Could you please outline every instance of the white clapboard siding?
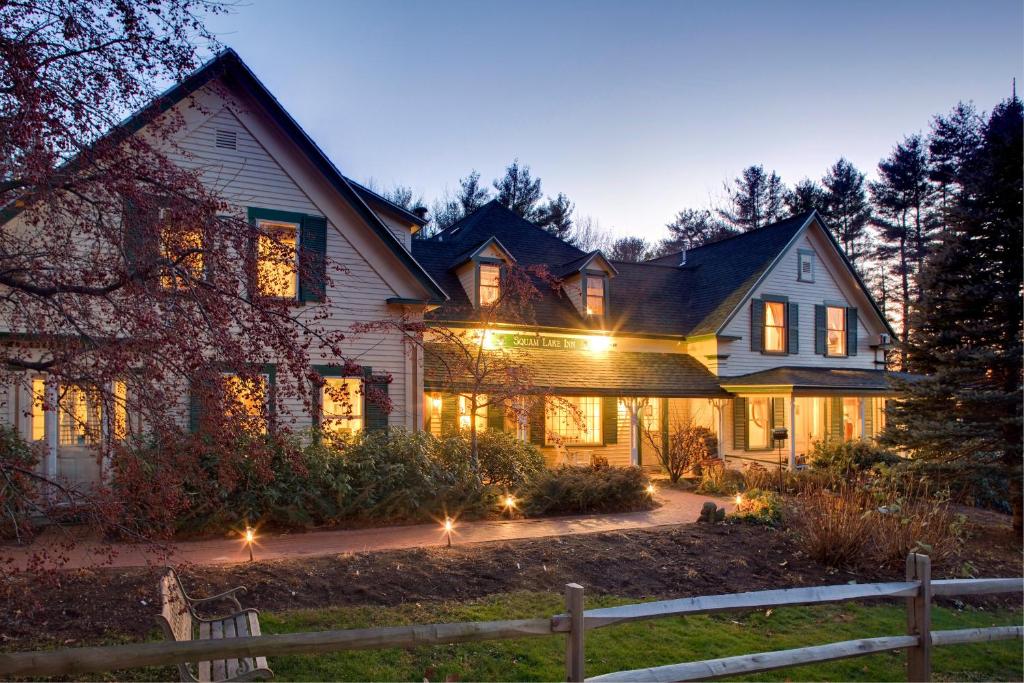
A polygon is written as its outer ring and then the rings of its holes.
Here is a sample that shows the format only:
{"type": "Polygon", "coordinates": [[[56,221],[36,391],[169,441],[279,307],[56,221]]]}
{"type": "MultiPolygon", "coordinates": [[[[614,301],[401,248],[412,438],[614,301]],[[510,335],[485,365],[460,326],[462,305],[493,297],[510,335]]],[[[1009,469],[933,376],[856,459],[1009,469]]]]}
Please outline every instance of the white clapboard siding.
{"type": "Polygon", "coordinates": [[[750,302],[746,301],[724,330],[724,335],[742,337],[736,341],[721,343],[719,353],[728,355],[727,361],[718,367],[721,376],[736,376],[782,366],[876,369],[874,351],[870,345],[877,343],[877,336],[882,330],[872,319],[875,313],[854,299],[857,283],[850,274],[833,266],[834,258],[827,253],[828,243],[822,239],[809,239],[810,231],[788,250],[781,260],[754,292],[752,298],[759,298],[767,293],[784,296],[799,306],[799,353],[785,356],[761,354],[750,349],[750,302]],[[858,347],[856,356],[840,357],[827,357],[815,354],[814,306],[827,302],[842,302],[858,309],[858,347]],[[811,283],[798,281],[798,251],[802,250],[815,250],[815,281],[811,283]]]}

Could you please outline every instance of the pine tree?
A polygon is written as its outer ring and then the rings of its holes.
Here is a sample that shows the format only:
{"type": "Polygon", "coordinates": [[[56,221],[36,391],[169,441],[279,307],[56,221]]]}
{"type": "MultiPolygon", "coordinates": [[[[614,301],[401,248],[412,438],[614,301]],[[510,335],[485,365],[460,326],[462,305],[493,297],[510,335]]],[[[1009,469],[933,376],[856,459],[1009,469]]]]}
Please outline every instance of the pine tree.
{"type": "Polygon", "coordinates": [[[496,200],[518,215],[527,220],[533,221],[537,218],[538,204],[542,197],[541,182],[540,178],[533,179],[529,166],[521,163],[516,159],[506,167],[504,176],[493,181],[493,185],[497,193],[496,200]]]}
{"type": "Polygon", "coordinates": [[[680,211],[672,222],[666,225],[669,232],[669,237],[662,241],[659,249],[660,253],[670,253],[693,248],[729,237],[738,232],[719,219],[707,209],[685,209],[680,211]]]}
{"type": "Polygon", "coordinates": [[[928,142],[930,163],[929,178],[937,187],[940,213],[945,214],[949,206],[954,205],[960,190],[965,165],[974,157],[981,143],[982,118],[971,104],[959,102],[947,116],[936,116],[933,120],[928,142]]]}
{"type": "Polygon", "coordinates": [[[653,252],[652,245],[642,238],[633,236],[617,238],[612,244],[608,254],[608,258],[615,261],[633,262],[634,263],[643,261],[651,257],[653,252]]]}
{"type": "Polygon", "coordinates": [[[869,185],[875,209],[873,223],[879,228],[882,241],[875,254],[879,259],[889,263],[893,273],[899,277],[901,288],[901,334],[900,367],[906,367],[906,345],[909,340],[911,300],[918,295],[917,277],[926,254],[932,243],[933,229],[928,212],[933,189],[928,178],[928,163],[926,151],[921,136],[913,135],[897,145],[890,156],[879,163],[879,180],[869,185]]]}
{"type": "Polygon", "coordinates": [[[1007,481],[1012,501],[1015,530],[1021,533],[1022,385],[1022,271],[1022,228],[1024,181],[1024,107],[1015,95],[995,108],[981,132],[979,147],[968,154],[949,180],[963,189],[954,198],[948,216],[948,228],[921,275],[921,298],[914,304],[909,359],[911,369],[924,375],[903,387],[904,397],[892,407],[886,439],[920,457],[962,463],[967,467],[982,467],[987,463],[998,463],[1007,481]]]}
{"type": "Polygon", "coordinates": [[[864,176],[846,158],[840,158],[828,171],[822,180],[826,195],[823,215],[852,265],[862,274],[862,261],[868,249],[867,240],[867,229],[872,213],[865,189],[864,176]]]}
{"type": "Polygon", "coordinates": [[[734,227],[747,231],[762,227],[783,217],[786,191],[781,179],[773,170],[769,175],[762,165],[752,165],[743,170],[742,174],[731,183],[727,183],[725,189],[729,196],[731,208],[719,210],[719,215],[734,227]]]}
{"type": "Polygon", "coordinates": [[[490,194],[487,188],[480,186],[480,173],[474,169],[466,176],[460,179],[460,191],[456,199],[461,209],[461,217],[471,214],[485,204],[490,200],[490,194]]]}
{"type": "Polygon", "coordinates": [[[786,193],[785,201],[790,215],[796,215],[807,211],[814,210],[825,213],[827,205],[827,195],[824,189],[815,182],[809,179],[804,179],[797,183],[792,190],[786,193]]]}
{"type": "Polygon", "coordinates": [[[548,198],[547,202],[537,209],[534,220],[535,224],[560,238],[564,239],[568,236],[573,224],[572,215],[575,206],[564,193],[560,193],[554,198],[548,198]]]}

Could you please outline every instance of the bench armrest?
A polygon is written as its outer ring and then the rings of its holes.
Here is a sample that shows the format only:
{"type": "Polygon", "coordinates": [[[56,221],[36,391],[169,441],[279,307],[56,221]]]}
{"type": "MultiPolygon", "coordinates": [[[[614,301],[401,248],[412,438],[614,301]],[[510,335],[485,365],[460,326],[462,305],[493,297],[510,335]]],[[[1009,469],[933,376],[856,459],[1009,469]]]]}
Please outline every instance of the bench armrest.
{"type": "Polygon", "coordinates": [[[190,598],[189,601],[193,606],[199,604],[222,599],[232,602],[236,607],[238,611],[242,611],[242,607],[235,594],[239,592],[246,592],[245,586],[238,586],[222,593],[204,598],[190,598]]]}

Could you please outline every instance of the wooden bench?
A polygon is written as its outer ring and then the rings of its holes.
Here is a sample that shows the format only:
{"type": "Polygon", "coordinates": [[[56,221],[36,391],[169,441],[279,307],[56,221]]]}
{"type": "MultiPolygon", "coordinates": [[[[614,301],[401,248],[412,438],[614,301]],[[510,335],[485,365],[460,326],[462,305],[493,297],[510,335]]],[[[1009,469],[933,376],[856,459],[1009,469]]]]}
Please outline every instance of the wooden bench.
{"type": "MultiPolygon", "coordinates": [[[[168,568],[160,581],[161,613],[157,618],[167,639],[176,641],[217,639],[261,635],[257,609],[243,609],[235,594],[246,591],[244,587],[238,587],[214,596],[198,599],[189,597],[173,569],[168,568]],[[219,600],[228,601],[234,608],[230,615],[217,618],[203,618],[196,613],[195,606],[219,600]]],[[[245,658],[200,662],[196,666],[185,663],[178,664],[181,680],[190,682],[205,681],[234,681],[267,680],[274,677],[265,657],[249,657],[245,658]]]]}

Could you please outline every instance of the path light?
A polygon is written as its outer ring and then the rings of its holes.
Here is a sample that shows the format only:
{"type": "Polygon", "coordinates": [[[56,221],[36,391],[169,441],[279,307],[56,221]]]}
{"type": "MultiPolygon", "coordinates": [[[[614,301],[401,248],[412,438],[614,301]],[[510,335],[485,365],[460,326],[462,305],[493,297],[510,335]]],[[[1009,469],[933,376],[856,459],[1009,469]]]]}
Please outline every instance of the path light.
{"type": "Polygon", "coordinates": [[[506,511],[510,516],[513,514],[516,504],[516,500],[510,493],[504,497],[503,501],[503,505],[506,511]]]}
{"type": "Polygon", "coordinates": [[[244,541],[248,548],[249,554],[249,560],[250,562],[254,560],[253,551],[253,547],[255,539],[255,532],[252,528],[247,526],[244,532],[244,541]]]}
{"type": "Polygon", "coordinates": [[[737,493],[734,500],[735,504],[737,507],[741,506],[743,501],[743,497],[741,493],[737,493]]]}
{"type": "Polygon", "coordinates": [[[653,483],[651,483],[646,487],[646,491],[648,495],[653,496],[655,495],[655,491],[656,491],[655,487],[653,483]]]}
{"type": "Polygon", "coordinates": [[[447,546],[451,547],[452,544],[451,537],[454,526],[454,521],[449,517],[447,515],[443,524],[443,528],[447,538],[447,546]]]}

